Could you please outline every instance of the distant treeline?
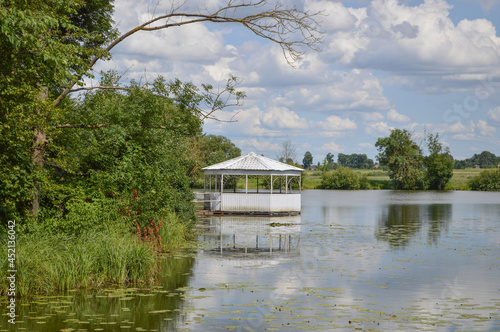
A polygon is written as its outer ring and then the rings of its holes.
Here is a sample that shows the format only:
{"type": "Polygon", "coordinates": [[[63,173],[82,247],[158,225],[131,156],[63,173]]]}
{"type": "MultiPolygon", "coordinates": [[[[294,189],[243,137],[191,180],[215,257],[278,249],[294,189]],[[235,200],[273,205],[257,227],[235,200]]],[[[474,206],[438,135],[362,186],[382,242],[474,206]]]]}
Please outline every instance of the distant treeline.
{"type": "MultiPolygon", "coordinates": [[[[372,159],[368,158],[366,154],[347,154],[339,153],[337,159],[336,163],[333,161],[334,155],[329,153],[322,163],[318,162],[317,165],[312,164],[312,156],[309,151],[305,154],[302,166],[306,169],[315,169],[326,170],[335,169],[339,166],[349,167],[355,169],[371,169],[376,168],[376,164],[372,159]]],[[[491,168],[497,168],[500,164],[500,157],[488,151],[484,151],[479,154],[475,154],[470,158],[463,160],[454,160],[454,169],[476,168],[477,167],[484,169],[491,168]]]]}
{"type": "Polygon", "coordinates": [[[470,158],[463,160],[454,160],[454,168],[457,169],[473,168],[477,167],[482,168],[497,168],[500,163],[500,156],[497,157],[496,155],[488,151],[484,151],[479,154],[475,154],[470,158]]]}

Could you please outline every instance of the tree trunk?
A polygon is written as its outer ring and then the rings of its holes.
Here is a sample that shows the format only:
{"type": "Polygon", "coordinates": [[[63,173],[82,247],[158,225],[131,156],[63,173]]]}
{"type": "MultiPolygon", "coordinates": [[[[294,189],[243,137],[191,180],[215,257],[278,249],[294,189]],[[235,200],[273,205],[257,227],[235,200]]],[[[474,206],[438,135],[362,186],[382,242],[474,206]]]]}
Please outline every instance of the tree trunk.
{"type": "MultiPolygon", "coordinates": [[[[42,171],[44,164],[45,152],[45,148],[47,141],[46,134],[43,127],[43,118],[42,111],[38,110],[38,115],[42,120],[39,126],[34,129],[34,137],[33,146],[32,163],[37,171],[42,171]]],[[[40,206],[41,185],[38,179],[35,179],[34,184],[31,208],[31,212],[34,217],[36,222],[38,221],[38,217],[37,217],[40,206]]],[[[40,101],[45,101],[47,97],[48,93],[48,89],[43,86],[39,96],[40,101]]]]}

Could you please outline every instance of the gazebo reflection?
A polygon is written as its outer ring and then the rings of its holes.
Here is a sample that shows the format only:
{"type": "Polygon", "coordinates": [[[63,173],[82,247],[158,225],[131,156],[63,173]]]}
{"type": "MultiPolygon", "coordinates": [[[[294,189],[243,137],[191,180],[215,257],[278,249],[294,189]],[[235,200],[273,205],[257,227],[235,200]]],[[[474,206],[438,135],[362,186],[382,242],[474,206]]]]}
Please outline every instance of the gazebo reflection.
{"type": "Polygon", "coordinates": [[[207,252],[223,254],[247,254],[272,255],[280,253],[297,253],[300,242],[300,216],[275,216],[271,217],[259,216],[210,216],[205,218],[202,227],[206,230],[199,236],[199,240],[204,243],[207,252]]]}

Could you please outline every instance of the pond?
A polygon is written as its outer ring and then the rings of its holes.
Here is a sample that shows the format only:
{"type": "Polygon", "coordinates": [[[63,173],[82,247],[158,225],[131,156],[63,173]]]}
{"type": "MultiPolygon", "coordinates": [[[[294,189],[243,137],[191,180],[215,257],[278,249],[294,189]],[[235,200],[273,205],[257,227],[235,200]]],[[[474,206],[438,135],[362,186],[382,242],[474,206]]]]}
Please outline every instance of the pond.
{"type": "MultiPolygon", "coordinates": [[[[298,330],[361,331],[413,330],[424,331],[500,331],[500,192],[367,191],[332,191],[312,190],[302,192],[302,216],[288,217],[252,217],[234,216],[208,217],[200,222],[199,249],[162,260],[161,280],[156,286],[145,289],[129,288],[80,293],[72,292],[46,297],[37,297],[19,305],[15,328],[20,331],[210,331],[226,330],[241,331],[294,331],[298,330]]],[[[0,330],[13,331],[3,314],[0,330]]]]}

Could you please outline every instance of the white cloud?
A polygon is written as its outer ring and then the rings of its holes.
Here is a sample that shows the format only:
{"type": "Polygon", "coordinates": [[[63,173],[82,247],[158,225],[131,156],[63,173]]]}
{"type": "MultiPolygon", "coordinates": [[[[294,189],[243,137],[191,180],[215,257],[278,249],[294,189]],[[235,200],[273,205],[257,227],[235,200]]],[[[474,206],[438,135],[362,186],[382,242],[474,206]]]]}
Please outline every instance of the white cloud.
{"type": "Polygon", "coordinates": [[[468,141],[474,140],[476,139],[476,135],[475,137],[474,133],[466,133],[462,134],[457,134],[453,136],[453,139],[459,140],[463,140],[468,141]]]}
{"type": "Polygon", "coordinates": [[[393,129],[395,128],[390,126],[386,123],[388,122],[384,122],[380,122],[372,123],[368,125],[365,129],[366,134],[385,135],[389,135],[392,128],[393,129]]]}
{"type": "MultiPolygon", "coordinates": [[[[243,139],[236,141],[237,145],[242,147],[244,149],[260,154],[266,154],[269,156],[276,152],[280,150],[280,145],[276,143],[273,143],[256,139],[243,139]]],[[[269,157],[272,158],[274,157],[269,157]]]]}
{"type": "Polygon", "coordinates": [[[496,132],[496,128],[491,126],[488,126],[487,122],[483,120],[479,120],[477,124],[477,127],[480,134],[484,136],[491,136],[496,132]]]}
{"type": "MultiPolygon", "coordinates": [[[[353,70],[348,72],[332,71],[321,71],[315,78],[317,83],[309,84],[310,79],[309,74],[299,75],[295,77],[284,77],[277,81],[281,74],[273,68],[268,68],[265,72],[274,77],[268,79],[276,84],[270,87],[266,81],[265,84],[269,89],[275,89],[276,85],[281,85],[286,87],[286,93],[274,96],[270,99],[270,103],[274,105],[285,105],[291,108],[306,110],[324,111],[388,109],[390,105],[389,101],[385,96],[380,81],[369,72],[364,70],[353,70]]],[[[263,76],[262,80],[267,80],[263,76]]]]}
{"type": "Polygon", "coordinates": [[[347,7],[340,2],[320,1],[316,3],[316,7],[320,6],[334,18],[340,15],[344,16],[343,20],[338,19],[339,25],[331,26],[327,24],[324,49],[321,55],[325,61],[350,68],[359,68],[384,70],[403,77],[412,85],[428,92],[439,92],[457,84],[449,80],[465,80],[462,84],[478,84],[477,78],[496,69],[500,64],[500,39],[492,22],[485,19],[461,20],[455,25],[450,16],[453,6],[444,0],[426,0],[417,6],[396,0],[373,0],[368,6],[355,9],[347,7]],[[442,80],[439,75],[444,75],[442,80]]]}
{"type": "Polygon", "coordinates": [[[407,122],[411,121],[410,117],[407,116],[399,113],[394,109],[392,109],[387,112],[387,120],[391,122],[395,122],[400,123],[407,122]]]}
{"type": "Polygon", "coordinates": [[[328,117],[327,117],[325,121],[321,121],[316,124],[319,127],[324,130],[329,131],[339,131],[352,130],[357,129],[357,124],[353,121],[347,118],[342,118],[338,116],[333,115],[328,117]]]}
{"type": "Polygon", "coordinates": [[[489,110],[487,114],[488,118],[496,122],[500,122],[500,106],[493,109],[489,110]]]}
{"type": "Polygon", "coordinates": [[[334,152],[343,152],[344,150],[343,148],[334,142],[330,142],[322,145],[322,150],[334,152]]]}
{"type": "Polygon", "coordinates": [[[262,124],[269,128],[276,129],[276,128],[283,129],[304,129],[308,128],[308,122],[305,118],[300,118],[296,113],[284,107],[271,107],[261,116],[262,124]]]}
{"type": "Polygon", "coordinates": [[[384,116],[381,113],[377,112],[373,112],[371,113],[362,113],[361,118],[362,116],[362,120],[366,122],[379,122],[384,120],[384,116]]]}
{"type": "Polygon", "coordinates": [[[363,148],[369,148],[373,147],[373,144],[371,143],[361,143],[357,145],[363,148]]]}

